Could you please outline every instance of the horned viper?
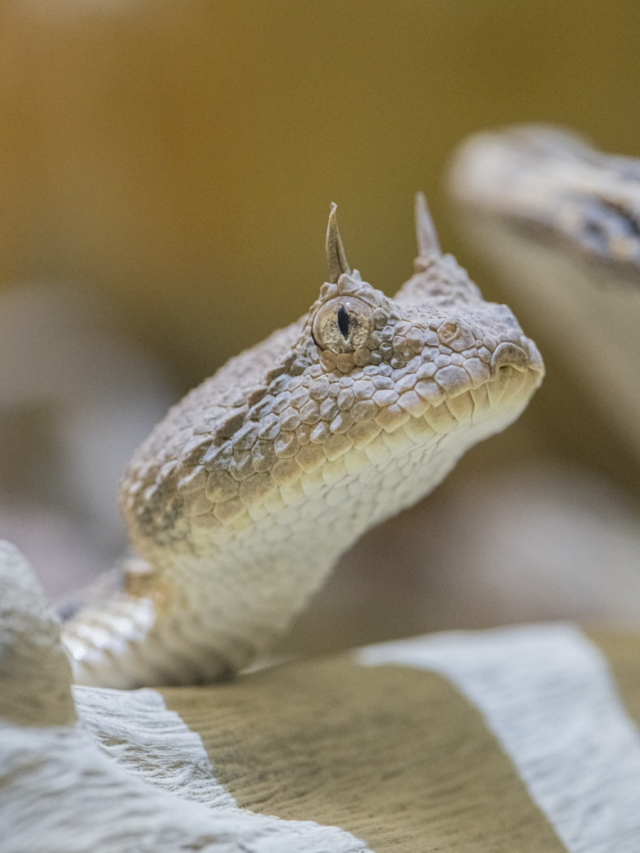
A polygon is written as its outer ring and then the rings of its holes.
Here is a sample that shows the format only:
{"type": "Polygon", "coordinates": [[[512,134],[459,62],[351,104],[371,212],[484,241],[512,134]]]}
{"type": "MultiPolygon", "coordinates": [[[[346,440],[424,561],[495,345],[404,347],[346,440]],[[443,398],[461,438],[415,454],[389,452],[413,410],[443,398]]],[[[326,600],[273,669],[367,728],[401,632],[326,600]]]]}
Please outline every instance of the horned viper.
{"type": "Polygon", "coordinates": [[[349,268],[332,205],[326,240],[329,274],[308,314],[232,360],[174,407],[135,454],[122,483],[121,506],[138,559],[125,566],[121,590],[99,607],[84,609],[64,626],[64,639],[79,683],[118,687],[217,680],[243,668],[282,633],[319,587],[342,552],[370,528],[419,500],[439,483],[471,445],[511,424],[521,413],[543,378],[543,359],[508,307],[487,302],[452,256],[442,253],[423,195],[417,195],[418,254],[413,275],[391,299],[349,268]]]}

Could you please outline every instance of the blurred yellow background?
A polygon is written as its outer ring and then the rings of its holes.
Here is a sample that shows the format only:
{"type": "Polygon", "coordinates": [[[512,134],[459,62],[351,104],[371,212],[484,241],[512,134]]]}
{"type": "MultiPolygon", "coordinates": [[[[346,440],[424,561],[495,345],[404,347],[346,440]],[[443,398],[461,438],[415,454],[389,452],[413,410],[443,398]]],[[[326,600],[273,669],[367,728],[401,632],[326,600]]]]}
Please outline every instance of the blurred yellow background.
{"type": "MultiPolygon", "coordinates": [[[[454,211],[447,207],[443,179],[451,151],[466,135],[483,128],[516,122],[543,121],[572,127],[606,150],[640,155],[638,4],[633,0],[385,0],[13,0],[1,0],[0,11],[0,283],[32,278],[71,281],[109,296],[127,332],[172,366],[184,390],[208,375],[229,356],[307,311],[325,277],[323,242],[330,201],[336,201],[349,260],[373,284],[391,294],[411,273],[414,250],[412,211],[414,191],[426,190],[444,248],[454,252],[490,298],[502,298],[488,271],[479,268],[456,235],[454,211]]],[[[619,450],[606,422],[593,411],[561,359],[547,360],[548,380],[520,424],[463,463],[463,472],[539,451],[591,465],[638,496],[638,464],[619,450]]],[[[544,351],[545,329],[532,327],[522,322],[544,351]]]]}
{"type": "Polygon", "coordinates": [[[229,355],[306,310],[325,276],[322,246],[329,203],[336,200],[351,261],[376,284],[392,290],[410,273],[413,254],[412,197],[416,189],[426,189],[446,247],[461,253],[443,210],[442,178],[448,156],[459,141],[474,130],[507,123],[544,119],[583,131],[604,149],[637,154],[640,140],[638,6],[631,0],[482,0],[434,0],[292,2],[288,0],[2,0],[1,8],[0,127],[0,277],[67,276],[115,294],[135,331],[174,359],[184,378],[192,383],[229,355]]]}

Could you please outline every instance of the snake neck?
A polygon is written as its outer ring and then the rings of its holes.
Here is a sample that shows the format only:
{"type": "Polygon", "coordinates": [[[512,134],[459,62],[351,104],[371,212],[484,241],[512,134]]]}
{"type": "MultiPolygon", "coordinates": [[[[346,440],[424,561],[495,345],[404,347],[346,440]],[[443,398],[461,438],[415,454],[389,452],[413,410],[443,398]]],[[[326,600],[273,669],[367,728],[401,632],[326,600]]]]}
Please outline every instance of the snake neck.
{"type": "Polygon", "coordinates": [[[102,608],[86,611],[65,626],[65,641],[74,658],[74,676],[77,683],[127,688],[143,685],[203,683],[222,680],[243,669],[284,633],[324,581],[338,559],[364,532],[422,498],[441,482],[467,448],[517,417],[519,410],[515,405],[492,419],[467,423],[454,444],[429,427],[428,418],[380,435],[368,445],[367,459],[376,464],[361,470],[349,465],[302,477],[297,502],[285,493],[256,511],[250,523],[229,528],[216,537],[215,547],[202,528],[182,549],[157,548],[150,556],[157,565],[126,574],[125,588],[102,608]]]}

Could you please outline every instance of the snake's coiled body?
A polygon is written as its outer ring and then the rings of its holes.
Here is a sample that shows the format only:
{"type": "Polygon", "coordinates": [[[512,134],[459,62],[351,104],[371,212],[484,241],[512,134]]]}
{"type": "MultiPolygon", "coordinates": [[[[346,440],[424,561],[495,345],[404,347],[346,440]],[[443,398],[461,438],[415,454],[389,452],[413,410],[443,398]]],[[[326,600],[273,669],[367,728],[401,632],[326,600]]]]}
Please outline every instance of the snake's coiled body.
{"type": "Polygon", "coordinates": [[[441,255],[426,209],[420,202],[418,220],[420,254],[414,275],[391,300],[349,270],[332,212],[327,240],[331,278],[306,316],[230,362],[173,408],[137,453],[126,474],[122,491],[122,507],[135,549],[144,561],[143,570],[126,573],[123,590],[102,608],[83,611],[65,626],[65,641],[73,657],[77,681],[119,687],[212,680],[243,668],[287,627],[325,577],[337,559],[364,531],[413,503],[433,489],[471,445],[510,424],[524,408],[543,375],[542,359],[507,307],[486,302],[453,257],[441,255]]]}

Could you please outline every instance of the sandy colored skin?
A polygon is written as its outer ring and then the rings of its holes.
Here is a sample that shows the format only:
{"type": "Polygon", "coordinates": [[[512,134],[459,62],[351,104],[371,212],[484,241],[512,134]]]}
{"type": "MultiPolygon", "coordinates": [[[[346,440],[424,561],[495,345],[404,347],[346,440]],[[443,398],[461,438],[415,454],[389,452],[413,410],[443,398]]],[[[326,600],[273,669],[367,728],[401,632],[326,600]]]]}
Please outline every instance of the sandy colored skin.
{"type": "MultiPolygon", "coordinates": [[[[545,333],[545,345],[569,366],[576,383],[585,389],[608,429],[613,427],[628,452],[640,460],[640,400],[636,382],[628,380],[640,366],[640,160],[597,151],[576,135],[549,126],[523,125],[475,134],[461,145],[453,160],[448,181],[466,237],[523,313],[545,333]]],[[[628,464],[617,474],[625,478],[628,464]]]]}
{"type": "Polygon", "coordinates": [[[419,253],[413,276],[391,300],[349,268],[332,209],[326,241],[330,276],[307,315],[231,361],[173,408],[135,455],[122,484],[121,506],[139,560],[125,574],[123,590],[100,608],[85,610],[65,625],[64,640],[74,660],[75,678],[82,683],[121,687],[163,683],[195,683],[223,678],[245,667],[287,627],[328,574],[338,557],[371,527],[420,499],[437,485],[469,447],[517,419],[544,375],[541,357],[506,306],[487,303],[451,255],[442,255],[424,200],[418,196],[417,222],[419,253]]]}
{"type": "Polygon", "coordinates": [[[456,200],[475,209],[477,214],[497,216],[511,228],[537,238],[540,243],[558,246],[566,255],[589,265],[603,283],[626,279],[635,286],[640,286],[640,163],[637,159],[598,152],[576,135],[543,125],[525,125],[474,135],[459,148],[451,174],[451,187],[456,200]]]}

